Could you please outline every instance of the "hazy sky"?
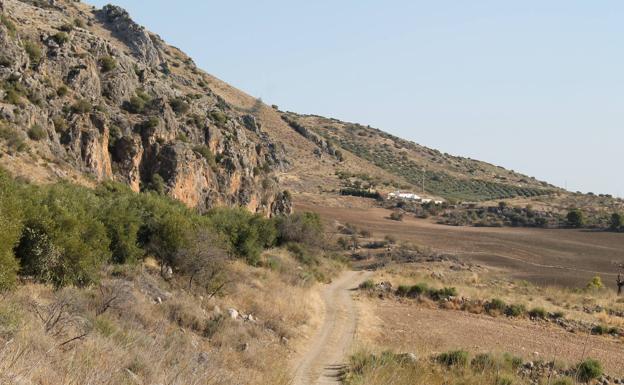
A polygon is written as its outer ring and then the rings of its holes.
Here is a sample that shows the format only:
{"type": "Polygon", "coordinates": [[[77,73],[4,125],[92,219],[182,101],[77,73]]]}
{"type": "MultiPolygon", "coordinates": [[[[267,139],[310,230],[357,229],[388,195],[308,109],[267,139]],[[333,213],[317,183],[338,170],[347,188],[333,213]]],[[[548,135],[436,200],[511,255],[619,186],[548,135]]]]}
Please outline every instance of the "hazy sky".
{"type": "MultiPolygon", "coordinates": [[[[624,195],[621,152],[624,141],[624,1],[527,0],[507,1],[333,0],[225,0],[217,1],[113,0],[129,11],[134,19],[190,55],[202,69],[281,109],[322,115],[370,125],[442,151],[488,161],[570,189],[624,195]]],[[[92,5],[102,6],[109,1],[91,0],[92,5]]]]}

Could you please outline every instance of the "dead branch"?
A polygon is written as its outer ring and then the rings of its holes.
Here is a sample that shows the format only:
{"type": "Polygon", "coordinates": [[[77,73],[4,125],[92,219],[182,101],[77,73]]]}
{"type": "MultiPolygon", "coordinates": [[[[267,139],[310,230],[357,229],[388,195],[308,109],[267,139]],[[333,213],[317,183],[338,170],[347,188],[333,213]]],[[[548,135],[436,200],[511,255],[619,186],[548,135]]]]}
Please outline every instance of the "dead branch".
{"type": "Polygon", "coordinates": [[[74,341],[79,340],[85,337],[90,333],[86,332],[82,334],[72,338],[58,345],[60,347],[61,347],[74,341]]]}

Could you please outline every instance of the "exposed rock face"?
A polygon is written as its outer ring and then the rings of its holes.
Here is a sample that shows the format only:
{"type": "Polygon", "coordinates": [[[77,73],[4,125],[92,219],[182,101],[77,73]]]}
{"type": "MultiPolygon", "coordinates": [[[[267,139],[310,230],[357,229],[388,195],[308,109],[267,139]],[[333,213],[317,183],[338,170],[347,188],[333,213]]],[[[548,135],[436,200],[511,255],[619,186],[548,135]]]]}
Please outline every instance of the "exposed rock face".
{"type": "Polygon", "coordinates": [[[98,17],[104,24],[108,28],[112,31],[114,35],[127,44],[138,59],[152,67],[157,67],[163,63],[159,50],[156,48],[156,44],[161,45],[162,41],[157,37],[148,33],[144,28],[133,21],[130,17],[127,11],[120,7],[109,4],[102,8],[102,10],[96,13],[98,17]]]}
{"type": "MultiPolygon", "coordinates": [[[[288,212],[291,206],[280,191],[273,171],[283,171],[288,165],[282,145],[276,143],[264,132],[254,116],[237,112],[208,88],[205,74],[194,66],[192,60],[134,22],[124,9],[109,5],[98,11],[76,1],[35,2],[4,0],[3,22],[0,27],[0,124],[23,138],[33,125],[41,127],[48,135],[37,140],[24,139],[30,148],[53,164],[63,165],[89,175],[98,180],[114,180],[125,183],[137,191],[149,187],[157,173],[164,179],[167,193],[191,206],[203,209],[218,205],[241,205],[265,214],[288,212]]],[[[0,152],[10,152],[10,143],[0,140],[0,152]]]]}
{"type": "Polygon", "coordinates": [[[340,151],[336,149],[333,145],[326,140],[310,130],[296,121],[291,119],[284,113],[281,118],[294,130],[302,136],[307,139],[314,143],[318,146],[315,150],[315,154],[320,157],[322,153],[326,153],[337,158],[338,160],[342,160],[342,155],[340,151]]]}
{"type": "Polygon", "coordinates": [[[290,194],[285,191],[278,193],[275,200],[271,206],[271,213],[274,215],[287,215],[292,213],[292,202],[290,194]]]}

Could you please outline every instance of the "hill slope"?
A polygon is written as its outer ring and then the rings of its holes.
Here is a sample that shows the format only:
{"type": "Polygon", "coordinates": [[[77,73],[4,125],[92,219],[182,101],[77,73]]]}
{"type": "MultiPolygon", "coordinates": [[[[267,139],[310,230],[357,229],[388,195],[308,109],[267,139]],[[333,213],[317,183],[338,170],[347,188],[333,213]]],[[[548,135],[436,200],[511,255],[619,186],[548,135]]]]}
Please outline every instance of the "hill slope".
{"type": "Polygon", "coordinates": [[[191,206],[208,207],[220,204],[244,205],[252,210],[266,212],[274,208],[275,198],[280,196],[272,174],[288,166],[283,149],[260,129],[251,115],[234,110],[207,87],[205,74],[197,69],[191,59],[132,21],[123,9],[107,5],[101,11],[75,1],[46,2],[5,0],[0,29],[0,135],[3,139],[3,165],[14,173],[39,181],[61,178],[71,178],[85,183],[113,179],[126,183],[135,190],[150,189],[163,190],[191,206]]]}
{"type": "Polygon", "coordinates": [[[109,5],[100,10],[72,0],[54,2],[6,0],[0,30],[0,84],[0,145],[4,154],[0,163],[14,173],[38,181],[66,178],[84,183],[112,179],[129,184],[134,190],[159,189],[191,206],[206,208],[221,204],[244,205],[254,211],[289,210],[282,188],[298,192],[334,191],[351,184],[387,191],[398,189],[421,190],[423,178],[427,195],[463,200],[485,200],[544,195],[559,190],[549,184],[484,162],[453,156],[415,144],[370,127],[316,116],[307,116],[281,111],[201,71],[188,56],[135,23],[123,9],[109,5]]]}

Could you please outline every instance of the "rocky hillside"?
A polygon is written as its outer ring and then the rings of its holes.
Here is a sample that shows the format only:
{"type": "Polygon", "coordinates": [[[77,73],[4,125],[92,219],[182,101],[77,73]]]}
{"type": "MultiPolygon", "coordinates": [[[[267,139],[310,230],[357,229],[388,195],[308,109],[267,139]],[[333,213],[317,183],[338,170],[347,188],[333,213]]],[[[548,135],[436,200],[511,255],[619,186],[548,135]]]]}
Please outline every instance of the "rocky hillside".
{"type": "Polygon", "coordinates": [[[292,127],[303,135],[315,139],[324,153],[342,158],[343,152],[347,151],[395,176],[402,184],[393,183],[390,187],[412,188],[420,191],[424,179],[426,192],[438,196],[463,200],[484,200],[510,198],[519,196],[528,197],[548,194],[556,189],[556,187],[530,177],[484,162],[440,152],[397,137],[377,129],[355,123],[350,123],[313,115],[301,115],[289,112],[283,114],[283,118],[292,127]]]}
{"type": "Polygon", "coordinates": [[[235,109],[208,88],[206,74],[196,68],[192,60],[134,22],[124,10],[113,5],[99,10],[75,1],[28,1],[4,0],[0,30],[0,119],[3,153],[2,164],[14,173],[38,181],[59,178],[72,178],[86,183],[111,179],[126,183],[135,190],[150,189],[161,190],[191,206],[203,208],[219,204],[242,205],[254,211],[268,212],[288,208],[278,190],[274,174],[288,166],[283,147],[266,134],[253,115],[235,109]]]}
{"type": "Polygon", "coordinates": [[[135,191],[151,189],[163,192],[201,209],[219,205],[243,205],[254,211],[267,213],[291,209],[286,189],[296,193],[334,192],[349,185],[372,186],[383,192],[398,189],[420,190],[424,174],[426,192],[430,195],[463,200],[483,200],[544,195],[556,190],[553,186],[491,164],[453,156],[409,142],[369,127],[316,116],[306,116],[280,111],[277,106],[269,106],[198,69],[191,58],[134,22],[124,9],[109,5],[100,10],[76,1],[4,0],[0,27],[0,149],[0,164],[14,174],[38,182],[67,179],[86,184],[112,179],[130,185],[135,191]]]}

